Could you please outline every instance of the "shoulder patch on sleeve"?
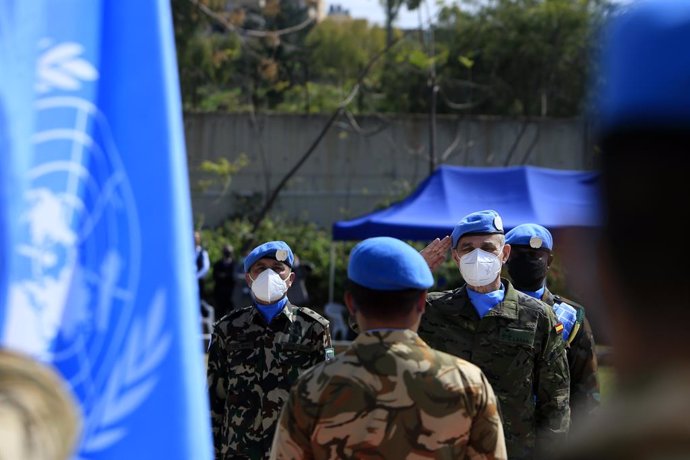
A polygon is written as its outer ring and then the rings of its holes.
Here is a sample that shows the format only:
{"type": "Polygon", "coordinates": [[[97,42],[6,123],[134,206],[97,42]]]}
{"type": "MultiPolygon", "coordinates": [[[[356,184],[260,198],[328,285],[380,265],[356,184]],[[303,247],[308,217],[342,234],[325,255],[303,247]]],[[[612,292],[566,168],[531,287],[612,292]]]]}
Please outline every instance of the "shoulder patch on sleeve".
{"type": "Polygon", "coordinates": [[[584,310],[584,306],[572,300],[559,295],[553,294],[553,296],[554,300],[558,303],[566,303],[570,305],[578,310],[584,310]]]}

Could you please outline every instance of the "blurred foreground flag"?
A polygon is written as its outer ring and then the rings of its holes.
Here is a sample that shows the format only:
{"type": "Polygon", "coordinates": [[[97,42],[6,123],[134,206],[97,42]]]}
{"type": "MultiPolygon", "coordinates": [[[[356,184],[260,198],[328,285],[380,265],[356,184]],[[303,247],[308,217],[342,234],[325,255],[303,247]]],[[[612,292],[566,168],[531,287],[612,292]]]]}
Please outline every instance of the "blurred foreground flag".
{"type": "Polygon", "coordinates": [[[169,0],[0,0],[0,214],[0,244],[4,259],[0,267],[0,345],[25,352],[57,367],[80,404],[83,417],[83,434],[75,459],[212,459],[212,446],[194,266],[191,209],[171,13],[169,0]]]}

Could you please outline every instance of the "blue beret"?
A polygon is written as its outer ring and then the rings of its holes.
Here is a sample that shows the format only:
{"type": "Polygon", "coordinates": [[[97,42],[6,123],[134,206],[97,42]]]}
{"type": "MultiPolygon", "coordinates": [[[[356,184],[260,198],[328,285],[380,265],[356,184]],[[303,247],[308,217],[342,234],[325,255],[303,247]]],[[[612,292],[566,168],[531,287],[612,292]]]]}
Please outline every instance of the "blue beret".
{"type": "Polygon", "coordinates": [[[517,245],[528,246],[535,249],[545,249],[551,251],[553,248],[553,239],[551,233],[544,227],[540,225],[531,223],[522,224],[515,227],[506,233],[506,243],[513,245],[517,245]]]}
{"type": "Polygon", "coordinates": [[[271,258],[283,262],[291,267],[293,266],[294,256],[292,250],[284,241],[271,241],[262,244],[253,249],[244,259],[244,269],[245,273],[249,271],[250,267],[257,261],[262,258],[271,258]]]}
{"type": "Polygon", "coordinates": [[[469,214],[457,223],[451,235],[452,239],[452,247],[455,248],[463,235],[470,234],[504,234],[502,220],[499,214],[493,210],[484,210],[469,214]]]}
{"type": "Polygon", "coordinates": [[[602,85],[598,90],[597,101],[600,129],[605,132],[615,128],[638,124],[651,125],[690,125],[690,54],[687,47],[690,42],[690,1],[664,0],[646,1],[642,0],[633,4],[620,14],[614,16],[605,31],[600,65],[602,85]]]}
{"type": "Polygon", "coordinates": [[[430,288],[434,282],[433,276],[429,267],[422,255],[415,249],[403,241],[390,237],[375,237],[364,240],[356,245],[351,252],[348,267],[348,278],[355,283],[370,289],[384,291],[392,291],[410,289],[424,290],[430,288]]]}

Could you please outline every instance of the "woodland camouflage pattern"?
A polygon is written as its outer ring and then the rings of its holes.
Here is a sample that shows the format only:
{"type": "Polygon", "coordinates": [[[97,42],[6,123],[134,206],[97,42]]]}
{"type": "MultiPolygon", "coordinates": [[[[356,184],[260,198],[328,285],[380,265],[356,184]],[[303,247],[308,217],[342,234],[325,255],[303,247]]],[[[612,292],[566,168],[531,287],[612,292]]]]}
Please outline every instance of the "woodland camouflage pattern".
{"type": "Polygon", "coordinates": [[[481,368],[497,395],[504,428],[509,458],[516,459],[549,458],[546,454],[552,443],[565,442],[570,422],[569,395],[569,370],[566,358],[565,343],[555,329],[556,319],[552,309],[542,302],[516,290],[508,280],[502,279],[505,290],[505,299],[480,319],[468,296],[465,286],[452,291],[428,293],[427,307],[420,324],[418,335],[432,347],[470,361],[481,368]]]}
{"type": "Polygon", "coordinates": [[[325,359],[327,349],[332,353],[332,346],[328,320],[308,308],[298,307],[289,303],[268,325],[260,312],[253,306],[231,312],[216,323],[209,348],[207,373],[215,454],[216,460],[235,459],[267,459],[280,411],[287,398],[289,389],[301,373],[325,359]]]}
{"type": "Polygon", "coordinates": [[[554,294],[546,288],[541,300],[549,305],[553,306],[556,301],[566,303],[577,309],[577,321],[569,338],[566,350],[570,373],[570,397],[571,417],[576,423],[580,418],[585,419],[600,406],[600,390],[598,376],[598,364],[593,333],[589,322],[585,316],[584,307],[570,300],[554,294]]]}
{"type": "Polygon", "coordinates": [[[493,390],[479,368],[451,355],[433,350],[411,330],[362,332],[346,350],[338,354],[334,360],[319,364],[302,376],[293,388],[281,416],[271,452],[271,459],[413,459],[506,459],[506,453],[502,427],[493,390]]]}

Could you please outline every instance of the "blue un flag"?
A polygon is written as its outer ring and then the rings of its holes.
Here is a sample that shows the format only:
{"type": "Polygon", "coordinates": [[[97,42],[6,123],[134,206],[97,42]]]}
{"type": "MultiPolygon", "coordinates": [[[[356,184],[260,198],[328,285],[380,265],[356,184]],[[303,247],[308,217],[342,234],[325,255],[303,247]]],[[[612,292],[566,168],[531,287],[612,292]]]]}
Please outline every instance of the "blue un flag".
{"type": "Polygon", "coordinates": [[[76,459],[212,459],[212,447],[193,256],[192,220],[177,70],[169,0],[0,0],[0,248],[5,256],[0,264],[0,345],[22,351],[58,369],[81,406],[83,431],[76,459]]]}

